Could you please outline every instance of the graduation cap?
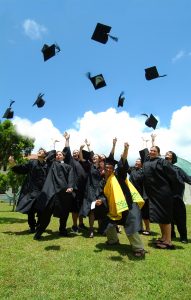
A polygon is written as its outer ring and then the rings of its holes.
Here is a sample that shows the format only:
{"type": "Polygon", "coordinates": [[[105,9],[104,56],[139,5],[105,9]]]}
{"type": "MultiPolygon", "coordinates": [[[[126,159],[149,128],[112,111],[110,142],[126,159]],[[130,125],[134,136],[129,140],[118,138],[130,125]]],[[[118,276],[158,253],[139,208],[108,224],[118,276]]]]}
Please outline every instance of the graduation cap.
{"type": "Polygon", "coordinates": [[[14,115],[14,110],[13,112],[11,107],[12,105],[15,101],[11,100],[10,103],[10,105],[6,110],[2,118],[11,119],[12,119],[14,115]]]}
{"type": "Polygon", "coordinates": [[[92,154],[92,152],[84,150],[82,150],[82,153],[83,157],[86,161],[91,160],[92,154]]]}
{"type": "Polygon", "coordinates": [[[123,102],[124,104],[125,97],[121,97],[124,95],[124,92],[121,92],[119,97],[118,100],[118,107],[121,107],[119,106],[123,107],[123,102]]]}
{"type": "Polygon", "coordinates": [[[145,71],[145,77],[148,81],[149,80],[155,79],[159,77],[164,77],[168,75],[159,75],[158,71],[157,70],[156,66],[154,66],[152,67],[146,68],[145,71]]]}
{"type": "Polygon", "coordinates": [[[149,127],[152,127],[153,129],[157,129],[156,128],[158,121],[151,113],[149,117],[147,114],[141,114],[147,117],[146,122],[145,120],[145,125],[149,127]]]}
{"type": "Polygon", "coordinates": [[[46,44],[44,44],[43,48],[41,50],[43,54],[44,60],[45,61],[53,57],[53,55],[54,57],[56,53],[60,52],[60,48],[57,44],[53,44],[50,46],[49,46],[46,44]]]}
{"type": "Polygon", "coordinates": [[[109,33],[111,29],[111,27],[100,23],[97,23],[97,24],[94,31],[92,36],[91,39],[92,39],[103,44],[106,44],[108,40],[108,36],[109,37],[115,41],[118,41],[118,38],[116,37],[111,36],[109,33]]]}
{"type": "Polygon", "coordinates": [[[115,160],[114,157],[108,156],[110,157],[106,157],[105,161],[105,165],[110,165],[114,166],[119,162],[115,160]]]}
{"type": "Polygon", "coordinates": [[[91,77],[91,73],[89,71],[87,74],[88,79],[92,82],[93,85],[96,90],[102,88],[106,86],[106,83],[104,78],[102,74],[97,75],[93,77],[91,77]]]}
{"type": "Polygon", "coordinates": [[[38,108],[40,108],[44,106],[45,102],[42,97],[45,95],[40,93],[39,93],[35,102],[34,102],[33,106],[36,105],[37,105],[38,108]]]}

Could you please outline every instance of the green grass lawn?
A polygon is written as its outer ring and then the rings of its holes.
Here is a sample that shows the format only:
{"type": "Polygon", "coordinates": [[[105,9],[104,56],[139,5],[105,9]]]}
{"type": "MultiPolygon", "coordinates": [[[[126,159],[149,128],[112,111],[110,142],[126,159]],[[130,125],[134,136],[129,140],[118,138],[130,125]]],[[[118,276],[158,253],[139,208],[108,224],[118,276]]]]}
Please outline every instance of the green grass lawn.
{"type": "MultiPolygon", "coordinates": [[[[33,299],[38,300],[47,299],[79,300],[100,299],[163,299],[167,300],[176,299],[191,299],[191,206],[187,206],[189,244],[181,244],[178,239],[173,242],[177,248],[176,250],[161,250],[157,249],[152,246],[151,239],[159,237],[159,231],[158,226],[153,224],[151,227],[153,234],[151,237],[143,236],[145,247],[149,252],[144,259],[138,259],[133,257],[129,244],[124,232],[119,237],[120,241],[120,245],[116,246],[108,246],[105,244],[106,238],[95,234],[95,238],[91,239],[81,234],[77,235],[71,235],[66,238],[58,236],[58,219],[53,218],[48,228],[41,241],[37,241],[33,240],[33,235],[28,234],[27,219],[25,215],[11,211],[12,207],[5,203],[0,203],[0,299],[33,299]]],[[[72,223],[70,217],[67,225],[70,230],[72,223]]],[[[88,220],[85,218],[85,224],[88,225],[88,220]]],[[[95,222],[95,229],[97,226],[97,222],[95,222]]]]}

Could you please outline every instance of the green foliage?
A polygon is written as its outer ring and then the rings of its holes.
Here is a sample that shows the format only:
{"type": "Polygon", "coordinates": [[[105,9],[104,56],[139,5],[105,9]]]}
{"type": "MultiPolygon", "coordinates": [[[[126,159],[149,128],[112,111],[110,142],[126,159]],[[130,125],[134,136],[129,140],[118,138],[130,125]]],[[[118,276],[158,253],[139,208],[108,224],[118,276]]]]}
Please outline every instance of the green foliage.
{"type": "Polygon", "coordinates": [[[1,194],[5,193],[8,187],[8,179],[6,174],[0,173],[0,194],[1,194]]]}
{"type": "MultiPolygon", "coordinates": [[[[159,229],[157,224],[151,224],[151,229],[154,236],[142,236],[146,248],[149,252],[146,256],[145,260],[134,258],[127,238],[123,230],[119,236],[120,244],[114,247],[105,245],[106,237],[97,235],[97,230],[93,239],[88,238],[88,233],[81,233],[77,235],[72,234],[67,238],[59,237],[58,233],[59,221],[56,217],[52,219],[47,231],[43,235],[42,241],[34,241],[32,236],[26,232],[28,228],[26,215],[21,214],[9,211],[10,207],[6,204],[0,203],[0,238],[1,242],[0,255],[0,299],[21,300],[19,299],[36,300],[117,300],[115,299],[125,300],[129,299],[136,300],[172,300],[185,300],[190,299],[191,291],[191,261],[190,257],[191,243],[185,245],[180,243],[177,238],[174,242],[177,248],[176,250],[159,250],[152,246],[151,239],[159,237],[159,229]]],[[[191,206],[187,206],[188,233],[189,241],[191,236],[191,206]]],[[[70,215],[67,226],[71,229],[72,219],[70,215]]],[[[88,225],[88,219],[85,219],[85,224],[88,225]]],[[[95,222],[95,228],[97,229],[97,222],[95,222]]]]}
{"type": "Polygon", "coordinates": [[[10,156],[14,156],[15,161],[19,161],[22,157],[25,152],[30,152],[34,147],[34,140],[30,138],[20,135],[16,130],[16,128],[10,120],[5,120],[4,122],[0,123],[0,167],[4,166],[3,167],[5,171],[6,170],[8,162],[8,160],[10,156]]]}

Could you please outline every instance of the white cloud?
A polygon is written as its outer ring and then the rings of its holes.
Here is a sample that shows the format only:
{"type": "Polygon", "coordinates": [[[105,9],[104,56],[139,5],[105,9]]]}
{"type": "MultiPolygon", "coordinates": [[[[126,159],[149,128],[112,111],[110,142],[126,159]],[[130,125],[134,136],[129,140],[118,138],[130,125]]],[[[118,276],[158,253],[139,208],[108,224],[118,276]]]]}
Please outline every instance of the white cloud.
{"type": "Polygon", "coordinates": [[[182,58],[186,55],[185,51],[181,50],[172,58],[172,62],[174,63],[182,58]]]}
{"type": "Polygon", "coordinates": [[[42,35],[47,32],[47,30],[45,26],[39,24],[35,21],[30,19],[26,19],[23,23],[23,28],[26,35],[30,38],[34,40],[41,39],[42,35]]]}
{"type": "MultiPolygon", "coordinates": [[[[85,137],[90,141],[92,150],[96,153],[108,155],[112,145],[112,141],[115,136],[118,140],[116,148],[116,158],[118,159],[123,149],[124,142],[129,142],[130,146],[129,151],[129,159],[132,164],[139,155],[139,150],[143,148],[143,138],[148,140],[147,146],[151,147],[151,138],[150,136],[153,130],[148,128],[144,125],[145,117],[138,116],[132,117],[126,112],[117,112],[115,109],[111,108],[104,112],[94,113],[92,111],[86,112],[82,118],[77,120],[75,127],[66,129],[70,134],[70,145],[72,150],[79,147],[84,141],[85,137]]],[[[185,106],[173,113],[171,121],[170,128],[166,128],[160,127],[153,132],[156,134],[156,143],[161,149],[162,154],[169,150],[173,150],[178,156],[190,161],[191,145],[190,131],[191,125],[191,106],[185,106]]],[[[15,117],[14,122],[19,132],[24,135],[36,137],[34,153],[39,147],[43,147],[48,150],[53,149],[53,140],[58,140],[61,142],[55,143],[55,148],[60,151],[64,146],[64,139],[61,132],[56,128],[54,126],[51,120],[45,118],[33,124],[28,120],[15,117]]]]}

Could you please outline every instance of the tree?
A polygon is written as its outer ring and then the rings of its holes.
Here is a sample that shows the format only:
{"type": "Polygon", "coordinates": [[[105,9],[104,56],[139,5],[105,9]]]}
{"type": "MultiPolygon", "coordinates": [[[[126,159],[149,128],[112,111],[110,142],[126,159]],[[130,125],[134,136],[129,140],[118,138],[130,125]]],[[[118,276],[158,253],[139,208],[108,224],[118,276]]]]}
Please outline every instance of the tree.
{"type": "Polygon", "coordinates": [[[13,202],[13,211],[15,210],[19,189],[21,186],[25,177],[25,175],[21,175],[15,174],[10,167],[6,175],[7,177],[7,184],[10,189],[11,187],[12,193],[11,202],[13,202]]]}
{"type": "Polygon", "coordinates": [[[0,173],[0,194],[4,194],[6,191],[8,187],[8,179],[6,174],[0,173]]]}
{"type": "Polygon", "coordinates": [[[20,135],[16,130],[16,128],[10,120],[5,120],[4,122],[0,123],[0,168],[4,167],[2,168],[6,171],[8,162],[10,156],[13,156],[15,161],[19,163],[20,160],[22,160],[24,154],[29,155],[34,147],[34,139],[20,135]]]}

